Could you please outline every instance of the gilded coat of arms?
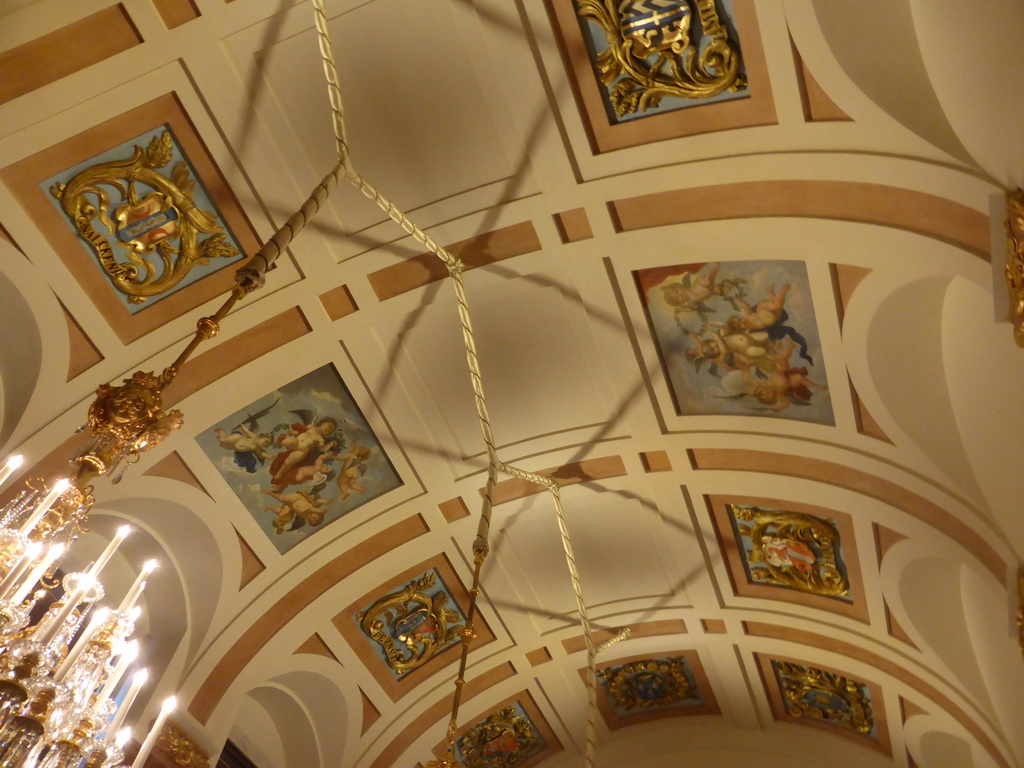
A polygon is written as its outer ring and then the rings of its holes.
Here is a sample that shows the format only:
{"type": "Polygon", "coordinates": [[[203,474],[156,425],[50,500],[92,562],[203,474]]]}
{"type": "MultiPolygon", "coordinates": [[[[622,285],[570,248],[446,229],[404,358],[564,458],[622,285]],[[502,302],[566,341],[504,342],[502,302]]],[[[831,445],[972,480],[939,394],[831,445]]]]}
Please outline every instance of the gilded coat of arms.
{"type": "Polygon", "coordinates": [[[474,726],[456,739],[456,745],[462,764],[468,768],[514,768],[548,748],[546,742],[521,706],[517,702],[499,710],[474,726]]]}
{"type": "Polygon", "coordinates": [[[684,657],[639,660],[599,670],[597,674],[606,695],[618,714],[625,715],[652,710],[697,703],[701,703],[700,695],[689,671],[684,657]]]}
{"type": "Polygon", "coordinates": [[[747,570],[752,581],[797,589],[816,595],[849,599],[850,592],[849,582],[838,553],[840,538],[835,524],[828,520],[804,513],[748,507],[730,504],[727,508],[744,546],[747,570]]]}
{"type": "Polygon", "coordinates": [[[865,684],[844,676],[814,668],[781,661],[773,661],[772,665],[777,676],[787,713],[793,716],[819,720],[849,729],[859,734],[873,736],[875,727],[870,698],[865,684]]]}
{"type": "Polygon", "coordinates": [[[237,256],[239,252],[218,223],[216,214],[199,208],[194,200],[195,182],[185,161],[175,162],[168,177],[160,172],[173,159],[173,141],[168,130],[150,140],[145,150],[136,144],[131,158],[98,163],[79,172],[66,183],[56,183],[50,189],[79,234],[87,243],[116,289],[124,294],[130,304],[140,304],[148,298],[167,293],[180,283],[195,265],[237,256]],[[112,192],[120,197],[112,199],[112,192]]]}
{"type": "Polygon", "coordinates": [[[437,576],[436,570],[432,570],[410,582],[402,589],[378,599],[367,609],[356,614],[355,618],[363,632],[380,646],[388,666],[399,676],[419,667],[458,639],[464,626],[460,612],[447,607],[450,594],[443,588],[433,592],[437,576]]]}
{"type": "Polygon", "coordinates": [[[741,73],[741,59],[739,50],[719,16],[715,0],[694,0],[698,18],[695,24],[693,7],[688,0],[575,0],[578,16],[599,26],[607,39],[608,47],[596,53],[596,65],[601,80],[608,89],[608,97],[617,115],[621,116],[658,107],[662,98],[707,99],[727,91],[735,92],[746,88],[745,78],[741,73]]]}

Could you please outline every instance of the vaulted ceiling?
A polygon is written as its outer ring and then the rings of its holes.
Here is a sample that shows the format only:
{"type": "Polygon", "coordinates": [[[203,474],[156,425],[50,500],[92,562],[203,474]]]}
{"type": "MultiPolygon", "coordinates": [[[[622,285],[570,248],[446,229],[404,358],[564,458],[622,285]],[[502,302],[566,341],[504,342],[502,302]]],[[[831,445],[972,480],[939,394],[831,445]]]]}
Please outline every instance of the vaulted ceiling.
{"type": "MultiPolygon", "coordinates": [[[[1024,670],[1014,617],[1024,537],[1021,494],[1024,357],[1005,318],[1002,196],[1024,177],[1024,86],[1013,78],[1024,10],[1006,2],[970,12],[952,0],[841,3],[817,0],[736,0],[718,7],[734,21],[748,86],[735,97],[685,107],[667,98],[655,115],[616,116],[590,61],[602,34],[565,0],[328,0],[354,165],[437,240],[461,255],[497,450],[503,461],[558,477],[584,596],[599,642],[629,626],[630,637],[601,651],[597,765],[779,766],[825,758],[832,766],[1024,766],[1024,670]],[[746,304],[775,328],[770,342],[727,326],[746,304]],[[758,402],[753,393],[781,375],[777,400],[758,402]],[[697,354],[699,339],[730,347],[731,355],[697,354]],[[640,661],[658,683],[643,694],[640,661]],[[857,729],[855,708],[867,708],[871,727],[857,729]]],[[[146,598],[153,702],[176,690],[186,703],[176,723],[213,755],[229,736],[262,768],[412,766],[438,757],[448,720],[459,643],[422,650],[464,620],[486,464],[454,297],[443,267],[357,191],[342,184],[268,275],[266,286],[238,304],[165,393],[186,424],[113,484],[100,478],[91,523],[68,564],[88,562],[124,519],[140,528],[113,565],[114,586],[128,583],[151,552],[165,563],[146,598]],[[396,616],[416,590],[457,613],[396,616]],[[399,673],[375,633],[403,646],[412,670],[399,673]],[[304,442],[326,416],[336,423],[317,446],[304,442]]],[[[2,449],[29,457],[25,478],[61,471],[97,385],[168,365],[230,288],[239,258],[212,256],[173,291],[129,305],[49,190],[97,162],[124,161],[169,130],[173,157],[197,183],[191,193],[241,254],[252,255],[336,162],[329,106],[309,4],[278,0],[8,0],[0,10],[0,381],[2,449]]],[[[508,708],[535,740],[512,748],[477,728],[487,751],[469,766],[580,765],[586,730],[585,648],[554,509],[538,485],[500,477],[459,733],[508,708]]],[[[119,228],[167,208],[155,197],[152,210],[131,203],[119,228]]]]}

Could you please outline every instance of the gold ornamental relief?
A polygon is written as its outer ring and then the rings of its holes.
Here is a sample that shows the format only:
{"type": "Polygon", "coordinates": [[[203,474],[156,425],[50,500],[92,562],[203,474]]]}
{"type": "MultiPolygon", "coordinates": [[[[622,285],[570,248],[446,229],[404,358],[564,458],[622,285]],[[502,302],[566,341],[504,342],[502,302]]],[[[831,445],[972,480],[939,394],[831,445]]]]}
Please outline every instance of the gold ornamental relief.
{"type": "Polygon", "coordinates": [[[362,631],[380,646],[388,665],[398,677],[421,666],[460,637],[465,626],[458,611],[448,608],[449,594],[443,589],[435,592],[436,572],[432,570],[410,582],[402,589],[384,596],[355,616],[362,631]]]}
{"type": "Polygon", "coordinates": [[[759,583],[789,587],[820,596],[846,598],[850,597],[850,583],[839,561],[840,538],[838,530],[832,522],[809,514],[729,504],[728,508],[735,521],[740,536],[750,540],[750,550],[745,554],[751,579],[759,583]]]}
{"type": "Polygon", "coordinates": [[[165,131],[150,141],[145,150],[136,144],[132,158],[99,163],[82,170],[65,184],[57,183],[50,188],[80,235],[88,244],[116,289],[125,294],[129,303],[138,304],[175,288],[196,264],[206,264],[212,258],[232,258],[239,253],[219,224],[214,213],[200,209],[194,201],[195,182],[185,162],[175,162],[168,176],[158,171],[172,162],[173,144],[169,131],[165,131]],[[120,201],[111,197],[116,192],[120,201]]]}
{"type": "Polygon", "coordinates": [[[873,712],[865,684],[847,677],[812,667],[805,667],[788,662],[774,661],[773,665],[777,674],[787,713],[794,716],[822,721],[847,728],[861,735],[871,735],[875,727],[873,712]]]}
{"type": "Polygon", "coordinates": [[[1005,269],[1005,274],[1009,295],[1009,319],[1013,325],[1014,338],[1018,346],[1024,347],[1024,191],[1019,189],[1014,192],[1007,193],[1006,198],[1007,263],[1005,269]]]}
{"type": "Polygon", "coordinates": [[[657,107],[663,98],[706,99],[727,91],[735,92],[746,88],[746,78],[740,74],[741,58],[739,50],[719,16],[714,0],[663,0],[575,0],[578,16],[595,24],[605,33],[609,48],[596,54],[596,63],[602,82],[607,86],[612,106],[619,117],[657,107]],[[700,19],[694,24],[694,6],[700,19]]]}
{"type": "Polygon", "coordinates": [[[208,768],[210,756],[195,743],[192,739],[183,729],[171,722],[168,722],[157,738],[156,749],[169,757],[172,763],[180,768],[208,768]]]}

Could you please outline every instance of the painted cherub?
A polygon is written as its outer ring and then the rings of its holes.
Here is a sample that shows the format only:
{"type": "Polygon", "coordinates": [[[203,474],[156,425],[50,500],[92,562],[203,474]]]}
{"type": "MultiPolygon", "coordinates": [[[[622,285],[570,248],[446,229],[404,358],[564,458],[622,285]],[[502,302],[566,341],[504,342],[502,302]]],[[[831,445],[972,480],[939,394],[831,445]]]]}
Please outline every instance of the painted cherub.
{"type": "Polygon", "coordinates": [[[364,494],[365,488],[358,484],[359,479],[366,471],[365,463],[371,454],[371,448],[364,446],[359,446],[354,443],[349,453],[338,457],[342,460],[342,465],[339,471],[337,483],[343,500],[348,498],[352,491],[364,494]]]}
{"type": "Polygon", "coordinates": [[[808,342],[797,330],[788,324],[789,316],[785,308],[786,297],[791,289],[791,284],[784,284],[776,292],[774,284],[768,287],[768,297],[752,306],[740,297],[735,298],[741,314],[732,316],[728,322],[729,326],[738,331],[764,331],[772,341],[779,341],[787,337],[799,345],[801,357],[813,366],[813,361],[808,351],[808,342]]]}
{"type": "Polygon", "coordinates": [[[273,439],[270,434],[257,432],[259,420],[268,414],[278,402],[279,398],[266,408],[254,413],[250,413],[229,433],[218,427],[214,431],[219,444],[222,448],[234,452],[234,463],[253,474],[257,471],[257,464],[262,465],[270,456],[269,450],[273,439]]]}
{"type": "Polygon", "coordinates": [[[216,428],[215,432],[219,445],[223,448],[234,452],[234,463],[251,473],[257,472],[257,461],[261,464],[271,456],[268,450],[272,443],[271,435],[263,433],[257,434],[240,424],[232,432],[227,433],[221,428],[216,428]]]}
{"type": "Polygon", "coordinates": [[[321,508],[328,505],[330,501],[310,494],[304,490],[291,493],[280,493],[264,489],[263,493],[272,497],[282,503],[278,506],[272,505],[266,506],[265,511],[273,512],[278,518],[272,522],[278,536],[287,530],[293,530],[307,523],[311,526],[318,526],[324,521],[325,511],[321,508]]]}
{"type": "Polygon", "coordinates": [[[699,273],[695,275],[688,272],[684,274],[681,281],[670,283],[662,288],[664,301],[678,311],[699,311],[703,306],[705,301],[715,295],[722,295],[722,287],[714,281],[722,264],[717,263],[705,274],[699,273]]]}
{"type": "Polygon", "coordinates": [[[794,403],[805,404],[810,401],[813,389],[826,390],[827,386],[815,382],[807,377],[807,367],[791,367],[790,358],[796,345],[791,339],[785,339],[775,357],[775,371],[765,379],[751,381],[746,380],[749,395],[755,397],[762,405],[769,406],[773,411],[781,412],[794,403]]]}
{"type": "MultiPolygon", "coordinates": [[[[745,382],[749,383],[751,370],[756,368],[769,373],[775,366],[773,355],[775,345],[764,331],[743,331],[732,328],[729,324],[706,321],[699,334],[685,328],[694,345],[686,351],[686,357],[699,369],[701,360],[706,360],[729,371],[741,371],[745,382]]],[[[711,374],[718,376],[717,370],[712,369],[711,374]]]]}
{"type": "Polygon", "coordinates": [[[319,455],[338,445],[336,440],[326,442],[326,437],[337,431],[338,423],[335,418],[328,416],[314,421],[312,412],[304,411],[291,411],[303,418],[303,423],[293,423],[288,432],[278,438],[278,442],[285,450],[277,454],[271,466],[272,485],[279,491],[291,484],[295,484],[294,473],[297,469],[314,463],[319,455]]]}

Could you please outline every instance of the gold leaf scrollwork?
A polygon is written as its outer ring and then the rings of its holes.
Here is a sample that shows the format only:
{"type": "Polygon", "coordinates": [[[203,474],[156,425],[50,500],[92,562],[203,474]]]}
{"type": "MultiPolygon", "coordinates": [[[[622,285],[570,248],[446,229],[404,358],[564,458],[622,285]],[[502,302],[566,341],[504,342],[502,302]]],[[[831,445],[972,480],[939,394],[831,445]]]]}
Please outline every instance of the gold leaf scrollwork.
{"type": "Polygon", "coordinates": [[[831,522],[808,514],[729,504],[727,509],[737,522],[737,528],[741,534],[750,538],[752,547],[747,556],[751,576],[756,582],[790,587],[814,594],[829,597],[849,597],[850,589],[848,579],[838,565],[836,550],[840,542],[838,530],[831,522]],[[791,562],[780,561],[772,549],[780,544],[788,547],[788,541],[805,547],[814,557],[813,563],[798,567],[791,562]]]}
{"type": "Polygon", "coordinates": [[[645,710],[676,705],[697,697],[698,693],[686,673],[683,659],[679,657],[664,659],[650,659],[626,663],[622,666],[606,668],[598,671],[598,675],[609,698],[613,705],[624,710],[645,710]]]}
{"type": "Polygon", "coordinates": [[[514,704],[502,708],[471,728],[458,738],[456,743],[461,754],[460,762],[468,768],[513,768],[543,750],[546,744],[529,718],[520,712],[514,704]]]}
{"type": "Polygon", "coordinates": [[[421,666],[451,642],[461,636],[464,624],[458,623],[459,613],[446,607],[449,597],[443,590],[432,595],[425,591],[435,586],[436,572],[430,571],[398,591],[384,596],[373,603],[367,610],[356,615],[362,630],[380,645],[384,652],[387,665],[400,676],[421,666]]]}
{"type": "Polygon", "coordinates": [[[773,665],[777,673],[787,712],[793,716],[820,720],[848,728],[860,734],[870,735],[874,729],[874,721],[870,700],[865,693],[866,688],[864,684],[844,676],[787,662],[773,661],[773,665]]]}
{"type": "Polygon", "coordinates": [[[600,78],[608,88],[610,101],[617,115],[622,116],[655,108],[665,96],[687,99],[707,99],[727,91],[735,92],[746,88],[746,78],[740,74],[741,58],[739,50],[721,21],[714,0],[693,0],[700,17],[701,37],[694,41],[691,35],[693,14],[689,0],[575,0],[578,16],[599,26],[607,38],[608,48],[596,54],[596,63],[600,78]]]}
{"type": "Polygon", "coordinates": [[[239,252],[227,239],[214,214],[197,207],[193,198],[195,184],[184,161],[175,163],[169,177],[159,172],[173,159],[173,144],[169,132],[165,131],[150,141],[145,150],[136,144],[132,158],[99,163],[84,169],[66,183],[53,185],[49,191],[60,203],[81,237],[87,242],[114,286],[136,304],[169,291],[179,284],[196,264],[207,263],[210,258],[232,258],[239,252]],[[114,208],[108,187],[116,192],[121,200],[114,208]],[[140,196],[139,186],[153,190],[140,196]],[[106,235],[93,226],[97,219],[106,235]],[[211,235],[200,241],[200,234],[211,235]]]}
{"type": "Polygon", "coordinates": [[[1018,346],[1024,347],[1024,191],[1019,189],[1006,195],[1007,261],[1005,268],[1005,277],[1009,294],[1009,319],[1013,325],[1014,338],[1018,346]]]}
{"type": "Polygon", "coordinates": [[[172,723],[168,722],[157,738],[156,748],[169,757],[172,762],[179,768],[207,768],[209,761],[209,755],[197,745],[181,728],[172,723]]]}

